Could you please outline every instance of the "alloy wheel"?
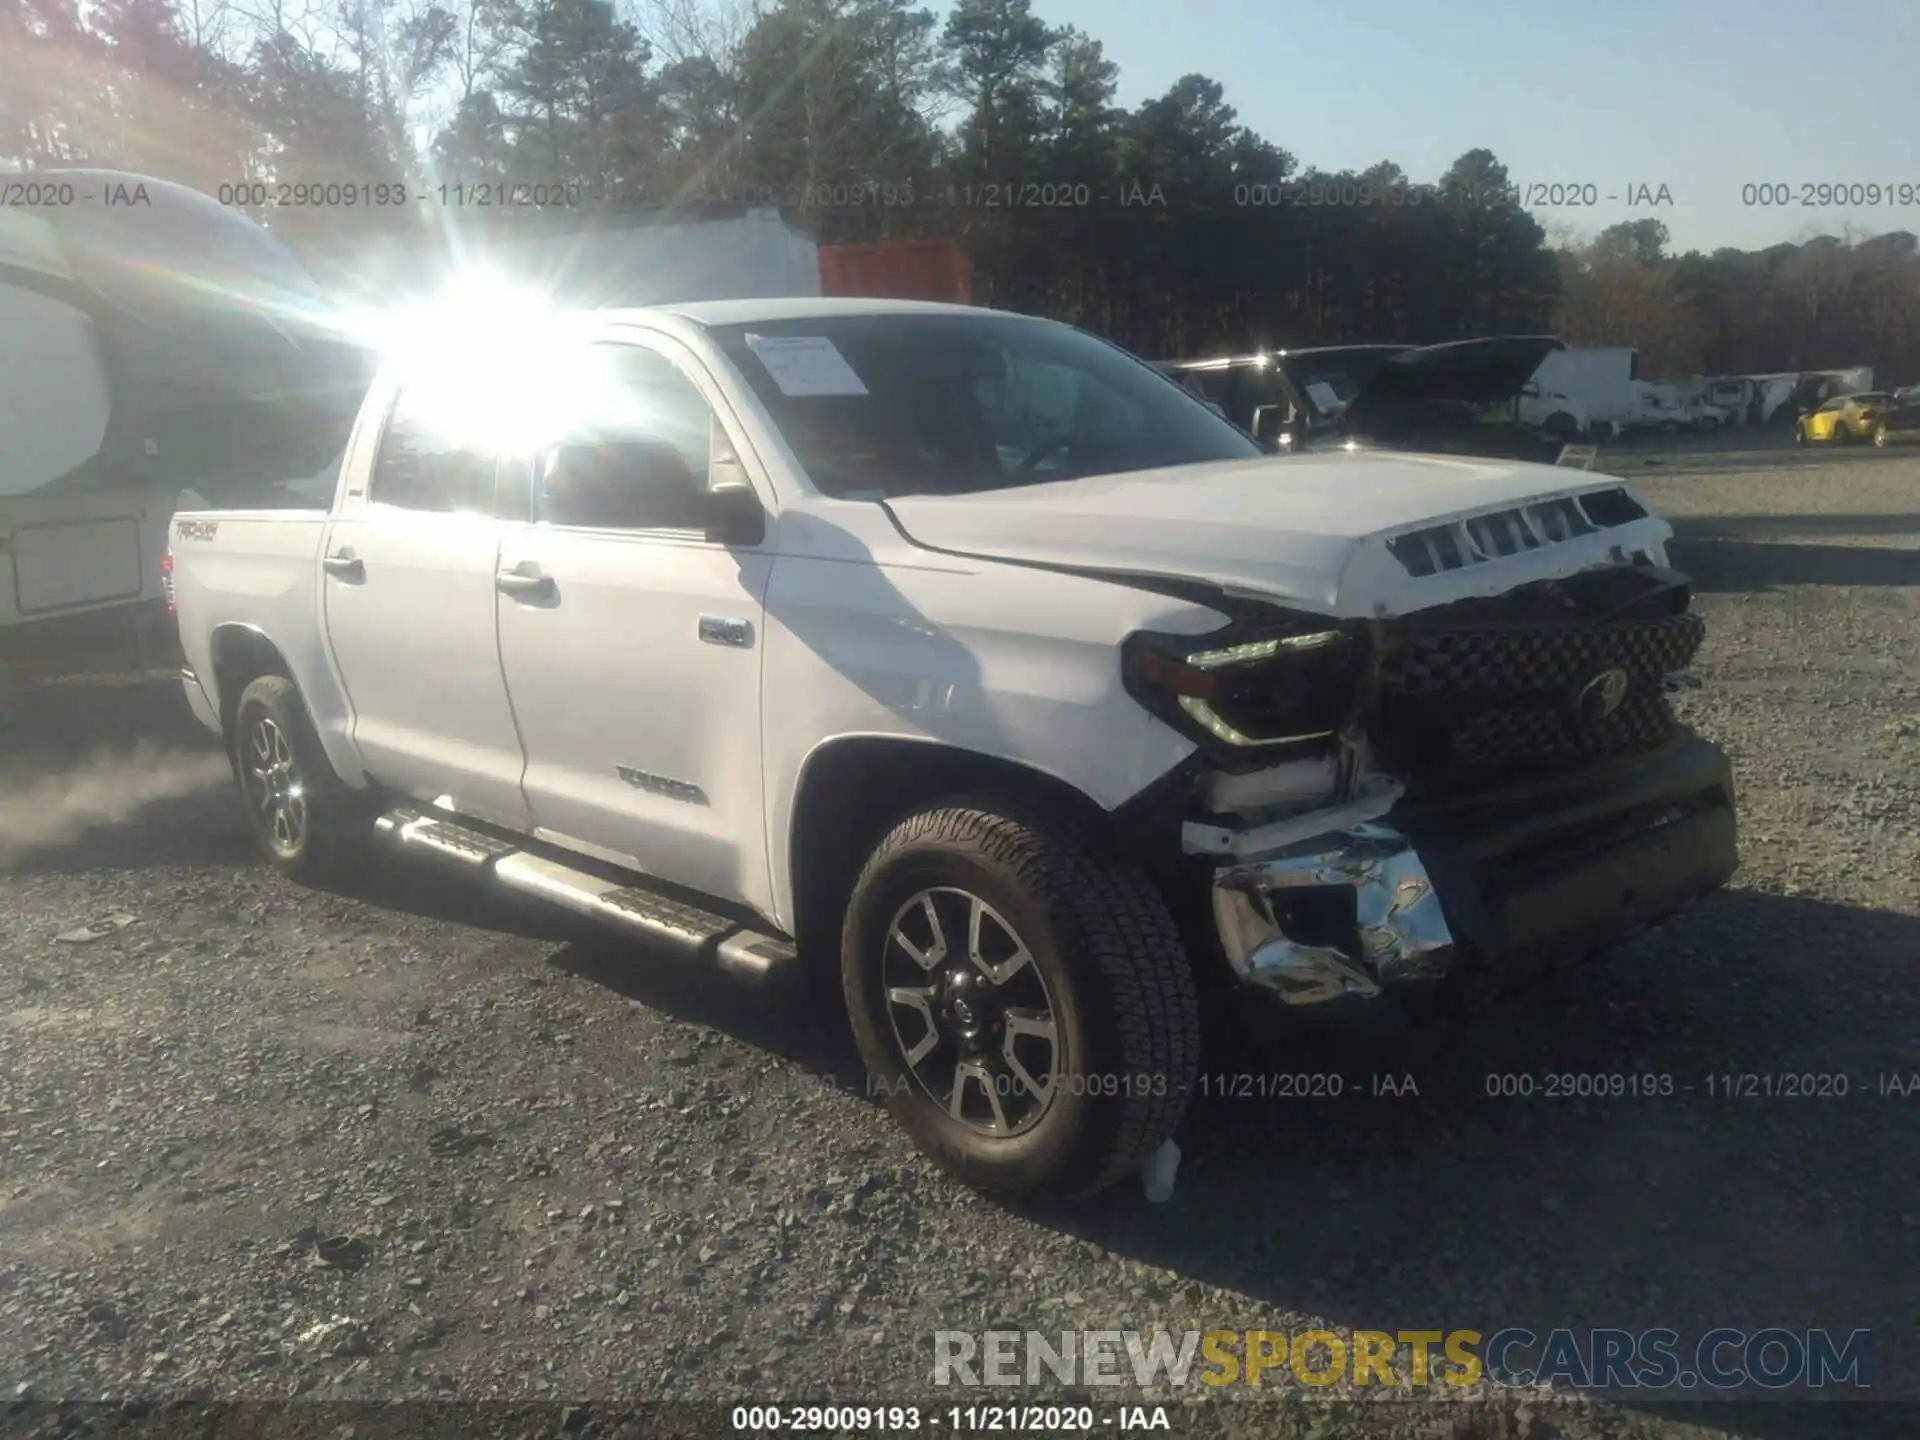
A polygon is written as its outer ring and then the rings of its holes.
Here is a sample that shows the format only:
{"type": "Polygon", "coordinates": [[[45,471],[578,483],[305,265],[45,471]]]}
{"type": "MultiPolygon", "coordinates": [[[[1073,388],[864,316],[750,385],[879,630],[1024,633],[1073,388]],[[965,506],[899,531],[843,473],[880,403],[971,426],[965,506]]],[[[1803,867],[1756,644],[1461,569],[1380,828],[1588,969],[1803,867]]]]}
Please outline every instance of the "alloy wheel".
{"type": "Polygon", "coordinates": [[[250,731],[246,760],[246,791],[261,816],[265,836],[276,853],[290,857],[298,853],[306,837],[308,820],[307,797],[303,776],[285,731],[272,717],[262,716],[250,731]]]}
{"type": "Polygon", "coordinates": [[[1060,1088],[1061,1047],[1053,999],[1032,953],[1011,924],[980,897],[957,887],[937,887],[920,891],[899,908],[886,931],[881,972],[891,1030],[901,1058],[919,1086],[953,1119],[982,1134],[1003,1138],[1029,1130],[1046,1114],[1060,1088]]]}

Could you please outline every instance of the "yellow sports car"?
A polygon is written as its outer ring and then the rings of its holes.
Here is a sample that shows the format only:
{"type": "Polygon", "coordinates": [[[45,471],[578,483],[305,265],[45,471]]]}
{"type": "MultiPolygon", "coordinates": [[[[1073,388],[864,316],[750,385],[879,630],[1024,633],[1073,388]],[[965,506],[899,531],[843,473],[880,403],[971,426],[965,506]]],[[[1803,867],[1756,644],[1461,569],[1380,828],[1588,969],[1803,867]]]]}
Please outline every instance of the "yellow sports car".
{"type": "Polygon", "coordinates": [[[1894,402],[1892,394],[1884,392],[1862,392],[1830,399],[1813,411],[1800,416],[1795,433],[1796,444],[1829,443],[1844,444],[1872,439],[1882,411],[1891,408],[1894,402]]]}

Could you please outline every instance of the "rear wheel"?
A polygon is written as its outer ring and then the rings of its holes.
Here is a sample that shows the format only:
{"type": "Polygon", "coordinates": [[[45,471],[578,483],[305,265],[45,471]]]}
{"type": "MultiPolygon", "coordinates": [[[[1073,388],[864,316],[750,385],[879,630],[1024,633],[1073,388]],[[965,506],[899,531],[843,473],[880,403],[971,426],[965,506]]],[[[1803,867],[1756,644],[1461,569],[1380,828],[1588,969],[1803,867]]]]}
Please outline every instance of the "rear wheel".
{"type": "Polygon", "coordinates": [[[1889,431],[1884,421],[1876,425],[1873,435],[1873,444],[1879,448],[1887,448],[1890,443],[1889,431]]]}
{"type": "Polygon", "coordinates": [[[1803,446],[1808,443],[1808,436],[1807,429],[1804,423],[1798,423],[1794,431],[1794,444],[1803,446]]]}
{"type": "Polygon", "coordinates": [[[993,1194],[1077,1198],[1094,1194],[1138,1167],[1170,1137],[1186,1106],[1199,1061],[1199,1022],[1193,972],[1172,918],[1150,880],[1067,831],[993,804],[956,803],[920,812],[897,825],[875,849],[854,888],[843,936],[842,987],[861,1057],[895,1117],[923,1151],[957,1178],[993,1194]]]}
{"type": "Polygon", "coordinates": [[[1844,423],[1836,423],[1831,433],[1833,443],[1844,446],[1851,443],[1851,434],[1844,423]]]}
{"type": "Polygon", "coordinates": [[[230,750],[251,825],[270,862],[284,874],[297,879],[316,879],[345,869],[364,834],[366,802],[343,784],[331,767],[293,682],[284,676],[270,675],[256,678],[243,692],[236,710],[230,750]]]}

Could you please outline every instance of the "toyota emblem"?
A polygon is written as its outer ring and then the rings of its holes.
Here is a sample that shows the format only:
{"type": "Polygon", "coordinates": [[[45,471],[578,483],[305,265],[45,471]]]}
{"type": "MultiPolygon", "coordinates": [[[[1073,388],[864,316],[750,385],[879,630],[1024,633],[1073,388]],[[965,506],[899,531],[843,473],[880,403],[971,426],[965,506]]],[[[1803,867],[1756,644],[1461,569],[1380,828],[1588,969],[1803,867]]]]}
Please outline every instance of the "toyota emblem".
{"type": "Polygon", "coordinates": [[[1581,685],[1575,696],[1574,708],[1581,721],[1591,724],[1601,722],[1613,715],[1620,707],[1628,693],[1630,682],[1627,672],[1619,668],[1609,668],[1594,675],[1581,685]]]}

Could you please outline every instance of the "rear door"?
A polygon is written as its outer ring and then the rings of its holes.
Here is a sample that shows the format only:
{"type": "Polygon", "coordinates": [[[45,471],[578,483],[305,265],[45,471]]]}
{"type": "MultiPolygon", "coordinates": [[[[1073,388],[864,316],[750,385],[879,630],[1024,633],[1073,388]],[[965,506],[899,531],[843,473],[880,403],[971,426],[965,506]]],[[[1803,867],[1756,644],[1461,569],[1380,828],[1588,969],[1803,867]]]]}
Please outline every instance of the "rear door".
{"type": "Polygon", "coordinates": [[[401,386],[372,403],[385,406],[382,422],[357,434],[345,468],[347,479],[322,553],[325,630],[353,712],[353,738],[374,779],[400,792],[515,829],[526,829],[529,811],[520,787],[523,755],[500,664],[495,618],[500,535],[494,501],[500,458],[451,399],[435,387],[401,386]]]}
{"type": "Polygon", "coordinates": [[[633,866],[653,876],[771,911],[760,744],[763,603],[773,561],[770,545],[730,546],[705,538],[702,496],[716,424],[751,470],[754,464],[723,397],[694,357],[664,336],[643,342],[595,346],[593,389],[602,397],[564,440],[518,468],[530,487],[528,522],[507,528],[501,559],[499,649],[528,760],[524,784],[537,834],[633,866]]]}

